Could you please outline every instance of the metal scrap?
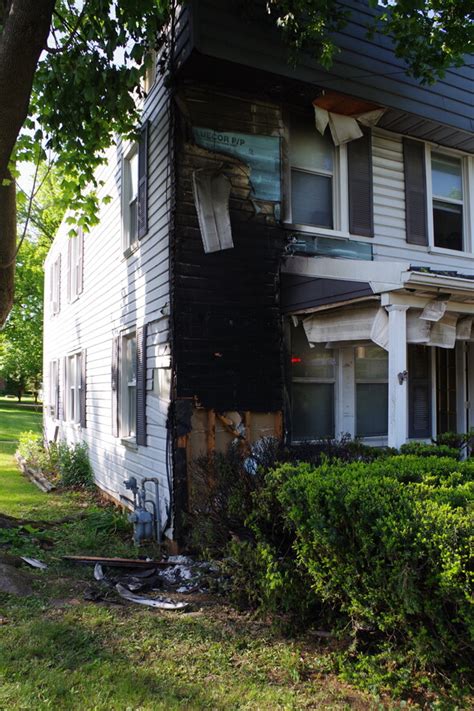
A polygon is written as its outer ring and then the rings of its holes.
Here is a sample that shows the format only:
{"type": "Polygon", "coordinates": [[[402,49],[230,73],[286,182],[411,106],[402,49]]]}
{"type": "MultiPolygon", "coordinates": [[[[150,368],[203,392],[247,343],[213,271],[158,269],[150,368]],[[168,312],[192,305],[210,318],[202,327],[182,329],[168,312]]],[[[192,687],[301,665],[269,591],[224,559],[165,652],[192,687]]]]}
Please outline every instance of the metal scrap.
{"type": "Polygon", "coordinates": [[[168,598],[153,598],[136,595],[119,583],[114,586],[121,597],[131,602],[155,608],[166,610],[180,610],[187,607],[189,603],[183,602],[174,602],[168,598]]]}
{"type": "Polygon", "coordinates": [[[35,568],[42,569],[47,569],[48,565],[43,562],[35,558],[24,556],[20,556],[21,560],[22,560],[31,566],[35,568]]]}

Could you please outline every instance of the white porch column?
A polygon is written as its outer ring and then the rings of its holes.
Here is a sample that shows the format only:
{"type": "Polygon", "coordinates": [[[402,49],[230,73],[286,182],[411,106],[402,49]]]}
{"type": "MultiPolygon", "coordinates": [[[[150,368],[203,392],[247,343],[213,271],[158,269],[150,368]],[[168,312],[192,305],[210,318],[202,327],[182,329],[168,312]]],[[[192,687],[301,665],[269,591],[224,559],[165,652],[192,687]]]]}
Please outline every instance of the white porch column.
{"type": "Polygon", "coordinates": [[[389,318],[388,328],[389,332],[388,383],[388,445],[398,448],[407,441],[408,433],[408,395],[407,360],[406,313],[409,306],[396,304],[387,307],[389,318]]]}

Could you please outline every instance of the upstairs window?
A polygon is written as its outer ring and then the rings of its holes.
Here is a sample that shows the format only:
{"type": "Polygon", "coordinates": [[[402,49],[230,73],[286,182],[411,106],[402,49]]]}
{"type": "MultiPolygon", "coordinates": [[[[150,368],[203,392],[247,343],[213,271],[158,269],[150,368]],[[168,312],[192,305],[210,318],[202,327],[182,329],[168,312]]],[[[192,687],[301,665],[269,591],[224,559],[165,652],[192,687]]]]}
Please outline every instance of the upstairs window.
{"type": "Polygon", "coordinates": [[[68,261],[67,268],[68,274],[67,283],[68,301],[71,302],[77,299],[82,292],[83,288],[83,233],[82,228],[78,228],[76,235],[68,240],[68,261]]]}
{"type": "Polygon", "coordinates": [[[291,200],[291,222],[295,224],[304,224],[334,229],[335,159],[335,151],[331,138],[327,135],[322,136],[316,129],[314,123],[299,117],[292,117],[290,127],[291,200]]]}
{"type": "Polygon", "coordinates": [[[314,114],[292,114],[289,125],[288,169],[286,173],[286,189],[287,195],[285,220],[299,229],[328,235],[337,232],[343,235],[354,235],[373,238],[372,140],[370,131],[365,129],[362,136],[336,147],[327,128],[323,136],[316,128],[314,114]]]}
{"type": "Polygon", "coordinates": [[[130,147],[124,156],[122,167],[122,232],[123,250],[126,256],[136,248],[139,240],[147,234],[148,228],[148,134],[149,122],[145,121],[140,131],[139,141],[130,147]]]}
{"type": "Polygon", "coordinates": [[[60,288],[61,266],[61,256],[60,254],[50,267],[50,313],[53,315],[58,314],[60,310],[60,288]]]}
{"type": "Polygon", "coordinates": [[[138,234],[138,148],[135,143],[125,157],[124,161],[123,180],[123,245],[124,251],[130,250],[136,242],[138,234]]]}
{"type": "Polygon", "coordinates": [[[435,246],[461,251],[463,250],[463,166],[460,158],[436,152],[431,152],[431,161],[433,225],[433,238],[435,246]]]}

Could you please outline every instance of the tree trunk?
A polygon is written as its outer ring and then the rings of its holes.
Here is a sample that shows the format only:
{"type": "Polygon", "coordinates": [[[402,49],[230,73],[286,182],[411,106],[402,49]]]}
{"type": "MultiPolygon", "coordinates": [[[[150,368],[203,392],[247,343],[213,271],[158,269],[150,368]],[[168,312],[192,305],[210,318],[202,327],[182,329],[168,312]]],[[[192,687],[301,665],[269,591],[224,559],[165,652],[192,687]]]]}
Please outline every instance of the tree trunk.
{"type": "Polygon", "coordinates": [[[0,327],[4,322],[13,304],[14,288],[15,256],[16,242],[16,195],[15,184],[11,177],[9,171],[5,174],[10,181],[8,185],[0,185],[0,327]]]}
{"type": "Polygon", "coordinates": [[[40,55],[46,44],[50,26],[55,0],[3,0],[0,4],[0,23],[2,27],[0,35],[0,326],[4,323],[11,307],[13,298],[14,264],[9,263],[13,260],[16,240],[16,217],[14,184],[5,185],[10,179],[8,167],[12,152],[19,133],[27,115],[34,76],[40,55]]]}

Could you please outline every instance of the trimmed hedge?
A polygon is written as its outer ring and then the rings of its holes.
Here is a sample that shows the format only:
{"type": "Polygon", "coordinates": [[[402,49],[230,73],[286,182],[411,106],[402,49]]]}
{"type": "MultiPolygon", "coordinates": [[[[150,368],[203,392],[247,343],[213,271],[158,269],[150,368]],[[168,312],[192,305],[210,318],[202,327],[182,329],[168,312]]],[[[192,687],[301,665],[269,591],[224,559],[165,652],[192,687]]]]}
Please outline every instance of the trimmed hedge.
{"type": "Polygon", "coordinates": [[[337,610],[356,629],[364,629],[416,650],[421,664],[443,664],[469,660],[474,650],[473,565],[474,523],[473,516],[474,490],[474,463],[445,458],[405,455],[364,463],[328,462],[317,468],[307,464],[281,466],[268,477],[267,486],[275,492],[285,517],[285,526],[293,528],[294,538],[295,566],[301,566],[309,575],[314,596],[337,610]]]}

